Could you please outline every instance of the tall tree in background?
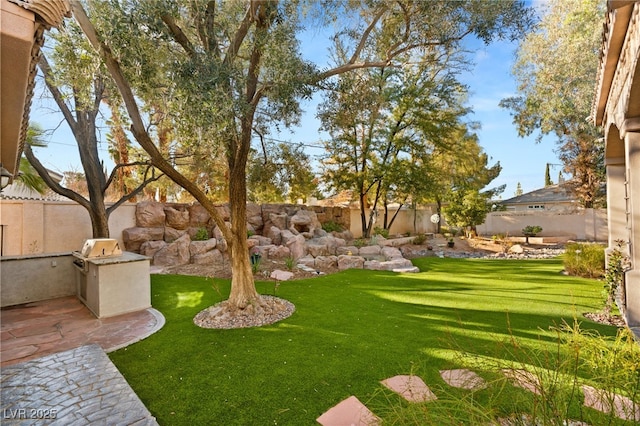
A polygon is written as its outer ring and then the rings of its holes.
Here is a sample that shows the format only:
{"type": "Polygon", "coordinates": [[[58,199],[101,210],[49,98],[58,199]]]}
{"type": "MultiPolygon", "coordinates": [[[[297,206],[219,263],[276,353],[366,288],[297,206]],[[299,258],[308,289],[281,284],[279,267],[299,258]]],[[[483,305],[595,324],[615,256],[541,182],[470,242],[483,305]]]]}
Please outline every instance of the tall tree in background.
{"type": "Polygon", "coordinates": [[[515,124],[521,137],[540,130],[540,135],[554,133],[558,139],[558,152],[565,171],[573,176],[571,185],[584,207],[592,207],[599,202],[601,184],[604,180],[603,141],[597,128],[587,120],[590,115],[598,63],[598,53],[601,46],[602,20],[606,3],[599,0],[550,0],[544,4],[544,12],[536,30],[525,37],[519,47],[513,72],[518,82],[518,96],[502,100],[500,105],[512,111],[515,124]]]}
{"type": "Polygon", "coordinates": [[[553,185],[553,183],[551,179],[550,170],[550,164],[548,163],[546,164],[545,175],[545,181],[544,185],[545,187],[553,185]]]}
{"type": "Polygon", "coordinates": [[[48,89],[61,112],[76,141],[87,185],[88,197],[62,185],[53,179],[34,154],[31,145],[25,145],[25,156],[41,177],[53,191],[78,203],[86,209],[91,219],[93,238],[109,237],[108,217],[116,208],[142,191],[144,186],[158,178],[151,166],[147,163],[144,175],[137,185],[120,194],[120,198],[107,208],[106,201],[107,191],[122,169],[132,166],[132,164],[118,163],[109,177],[105,172],[98,152],[99,134],[98,122],[102,104],[108,93],[108,80],[104,80],[106,71],[83,36],[78,26],[69,21],[66,27],[52,33],[52,38],[55,42],[53,50],[41,56],[38,65],[48,89]]]}
{"type": "Polygon", "coordinates": [[[411,53],[416,57],[435,44],[456,43],[471,32],[486,41],[501,35],[517,36],[522,28],[528,25],[527,10],[521,1],[486,2],[482,1],[435,1],[308,2],[304,7],[315,12],[323,24],[331,24],[340,29],[336,35],[348,53],[346,61],[326,70],[302,59],[297,36],[302,27],[299,2],[267,2],[254,0],[221,2],[179,1],[133,2],[125,4],[93,1],[89,6],[103,10],[90,10],[93,25],[79,2],[72,2],[74,14],[94,48],[99,52],[119,89],[131,120],[131,133],[150,156],[152,164],[189,192],[207,209],[229,245],[233,275],[231,292],[225,307],[215,315],[226,315],[240,311],[251,314],[265,310],[265,302],[256,292],[248,256],[246,236],[247,165],[254,129],[266,134],[269,127],[277,122],[289,125],[296,123],[300,112],[298,100],[310,96],[316,85],[332,77],[358,69],[397,66],[411,53]],[[172,95],[164,101],[174,115],[176,136],[182,148],[202,158],[223,154],[227,164],[231,223],[228,227],[203,189],[177,170],[156,147],[153,134],[145,123],[139,102],[148,104],[168,90],[172,95]],[[155,70],[165,76],[163,90],[149,86],[153,79],[136,77],[135,72],[145,74],[155,70]],[[137,48],[142,37],[154,45],[157,56],[137,48]]]}

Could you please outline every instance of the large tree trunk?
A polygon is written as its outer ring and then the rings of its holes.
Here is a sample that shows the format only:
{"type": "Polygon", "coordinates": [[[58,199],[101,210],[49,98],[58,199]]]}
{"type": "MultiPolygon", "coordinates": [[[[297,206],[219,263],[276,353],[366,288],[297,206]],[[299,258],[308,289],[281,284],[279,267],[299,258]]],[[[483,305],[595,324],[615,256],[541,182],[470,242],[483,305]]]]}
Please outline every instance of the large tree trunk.
{"type": "Polygon", "coordinates": [[[229,191],[232,241],[229,241],[232,272],[232,282],[230,295],[228,300],[231,305],[236,308],[243,309],[257,300],[259,296],[256,290],[250,261],[247,240],[246,215],[246,170],[243,164],[242,167],[234,166],[230,172],[230,180],[229,191]]]}

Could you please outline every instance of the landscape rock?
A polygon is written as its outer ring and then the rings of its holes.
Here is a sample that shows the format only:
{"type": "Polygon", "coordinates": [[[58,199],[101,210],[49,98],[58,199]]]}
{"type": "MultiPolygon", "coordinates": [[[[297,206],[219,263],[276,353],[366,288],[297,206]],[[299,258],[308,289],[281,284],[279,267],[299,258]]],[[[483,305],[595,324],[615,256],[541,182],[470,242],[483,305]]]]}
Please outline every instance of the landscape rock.
{"type": "Polygon", "coordinates": [[[321,244],[313,244],[307,243],[306,248],[308,253],[314,257],[323,256],[329,255],[330,253],[328,248],[327,245],[321,244]]]}
{"type": "Polygon", "coordinates": [[[315,268],[315,264],[316,260],[313,256],[309,255],[307,255],[297,259],[297,262],[298,266],[302,265],[308,268],[315,268]]]}
{"type": "Polygon", "coordinates": [[[291,272],[289,271],[277,270],[273,270],[269,277],[278,281],[285,281],[290,279],[295,275],[291,272]]]}
{"type": "Polygon", "coordinates": [[[165,227],[164,230],[164,241],[168,243],[172,243],[173,242],[182,236],[188,233],[188,231],[186,230],[179,230],[169,227],[165,227]]]}
{"type": "Polygon", "coordinates": [[[303,235],[298,235],[293,238],[288,240],[286,244],[290,251],[291,256],[296,260],[302,257],[306,254],[305,249],[305,239],[303,235]]]}
{"type": "Polygon", "coordinates": [[[362,269],[364,265],[365,260],[363,257],[357,256],[340,255],[338,258],[337,264],[339,270],[354,269],[362,269]]]}
{"type": "Polygon", "coordinates": [[[291,256],[291,251],[289,247],[285,246],[278,246],[272,245],[268,252],[268,254],[269,258],[276,259],[286,259],[286,258],[291,256]]]}
{"type": "Polygon", "coordinates": [[[387,260],[399,258],[403,258],[402,252],[401,252],[399,248],[395,247],[386,246],[382,248],[380,252],[387,260]]]}
{"type": "Polygon", "coordinates": [[[509,248],[509,253],[520,254],[524,253],[524,249],[521,245],[517,244],[516,244],[509,248]]]}
{"type": "Polygon", "coordinates": [[[164,228],[162,227],[147,228],[141,227],[134,227],[123,230],[123,241],[125,246],[125,250],[138,253],[143,242],[156,240],[164,240],[164,228]]]}
{"type": "Polygon", "coordinates": [[[344,245],[346,246],[341,246],[336,248],[336,255],[358,255],[359,251],[358,247],[354,246],[348,246],[344,245]]]}
{"type": "Polygon", "coordinates": [[[173,228],[177,230],[186,230],[189,226],[189,211],[184,209],[178,209],[170,207],[165,207],[164,210],[165,216],[166,226],[173,228]]]}
{"type": "Polygon", "coordinates": [[[156,240],[152,241],[147,241],[141,244],[139,252],[143,255],[153,258],[153,257],[157,251],[165,247],[168,244],[164,241],[160,240],[156,240]]]}
{"type": "Polygon", "coordinates": [[[191,241],[189,248],[190,254],[192,257],[212,250],[216,247],[217,243],[216,239],[212,238],[204,241],[191,241]]]}
{"type": "Polygon", "coordinates": [[[315,262],[313,266],[317,269],[322,270],[330,270],[334,268],[338,267],[338,257],[333,255],[329,256],[319,256],[315,258],[315,262]]]}
{"type": "Polygon", "coordinates": [[[162,227],[165,225],[165,218],[164,205],[161,203],[153,201],[145,201],[137,203],[135,217],[136,215],[136,226],[139,227],[149,228],[162,227]]]}
{"type": "Polygon", "coordinates": [[[217,248],[212,250],[204,253],[200,253],[195,255],[191,257],[191,262],[195,264],[204,264],[211,265],[220,264],[224,262],[224,256],[217,248]]]}
{"type": "Polygon", "coordinates": [[[189,215],[189,225],[194,228],[207,227],[210,225],[211,216],[204,207],[199,204],[193,204],[188,207],[189,215]]]}
{"type": "Polygon", "coordinates": [[[359,255],[364,257],[369,256],[375,256],[380,255],[381,251],[381,247],[377,245],[372,245],[370,246],[364,246],[359,249],[359,255]]]}
{"type": "Polygon", "coordinates": [[[184,234],[184,235],[156,252],[153,258],[154,265],[163,266],[174,266],[183,265],[189,263],[191,258],[189,248],[191,241],[188,234],[184,234]]]}

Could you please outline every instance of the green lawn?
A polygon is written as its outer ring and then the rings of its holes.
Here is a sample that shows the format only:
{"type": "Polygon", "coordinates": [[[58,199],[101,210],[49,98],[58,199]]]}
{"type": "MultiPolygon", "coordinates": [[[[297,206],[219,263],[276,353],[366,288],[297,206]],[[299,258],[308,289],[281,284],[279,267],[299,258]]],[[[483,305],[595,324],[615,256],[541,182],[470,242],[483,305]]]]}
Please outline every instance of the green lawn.
{"type": "MultiPolygon", "coordinates": [[[[531,261],[427,258],[413,261],[423,271],[417,275],[375,271],[351,270],[324,277],[281,283],[276,295],[295,303],[296,311],[291,317],[279,323],[259,328],[228,330],[200,329],[191,320],[201,310],[227,297],[229,290],[229,281],[170,275],[152,275],[152,303],[166,318],[166,327],[143,341],[109,355],[152,413],[162,425],[312,425],[320,414],[350,395],[355,395],[382,418],[404,403],[381,387],[380,380],[399,374],[418,374],[444,401],[447,390],[438,370],[473,365],[479,373],[479,360],[520,359],[522,355],[537,360],[557,352],[557,333],[550,328],[577,318],[584,328],[595,329],[604,335],[615,335],[617,329],[589,322],[581,313],[599,310],[602,304],[602,282],[564,276],[560,259],[531,261]],[[507,344],[516,339],[515,347],[507,344]]],[[[274,294],[274,282],[260,282],[256,284],[260,293],[274,294]]],[[[491,400],[491,396],[485,395],[479,399],[491,400]]]]}

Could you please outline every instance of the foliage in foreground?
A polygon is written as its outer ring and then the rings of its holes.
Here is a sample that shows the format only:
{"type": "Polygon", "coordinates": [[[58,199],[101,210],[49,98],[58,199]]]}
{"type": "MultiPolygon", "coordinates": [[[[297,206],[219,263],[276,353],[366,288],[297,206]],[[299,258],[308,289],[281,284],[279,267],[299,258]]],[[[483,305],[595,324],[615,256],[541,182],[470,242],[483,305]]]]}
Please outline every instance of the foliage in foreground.
{"type": "MultiPolygon", "coordinates": [[[[391,425],[394,415],[383,407],[405,406],[410,411],[420,407],[403,403],[398,396],[382,392],[380,381],[396,375],[416,372],[434,391],[440,400],[428,408],[445,412],[452,395],[477,405],[475,410],[500,408],[509,413],[517,397],[526,401],[527,392],[502,381],[506,391],[494,395],[488,391],[471,394],[445,386],[438,370],[471,367],[492,383],[496,381],[494,365],[518,365],[521,359],[552,359],[558,351],[556,326],[588,312],[597,311],[601,305],[601,282],[562,275],[560,259],[530,261],[428,258],[413,260],[422,273],[400,274],[382,271],[350,270],[319,278],[280,282],[277,288],[273,281],[257,282],[261,294],[275,294],[294,303],[297,311],[285,321],[258,328],[231,330],[205,330],[194,325],[193,318],[199,311],[227,298],[230,286],[228,280],[168,275],[152,276],[152,304],[167,318],[164,328],[143,341],[110,354],[113,361],[160,424],[181,425],[313,424],[323,412],[353,394],[391,425]]],[[[615,328],[583,320],[583,329],[597,330],[603,336],[615,334],[615,328]]],[[[594,371],[580,371],[580,378],[600,382],[594,371]]]]}
{"type": "MultiPolygon", "coordinates": [[[[580,323],[574,320],[573,326],[566,324],[554,329],[557,334],[554,352],[534,352],[523,350],[520,339],[514,336],[508,341],[496,341],[496,352],[494,357],[477,357],[474,353],[469,356],[464,347],[457,347],[461,364],[469,366],[482,374],[487,379],[486,386],[472,391],[457,391],[444,388],[438,389],[439,401],[416,404],[405,404],[387,392],[387,404],[378,408],[379,412],[384,413],[385,424],[400,425],[477,425],[498,424],[521,425],[559,425],[575,424],[579,421],[601,425],[632,424],[640,411],[640,347],[629,329],[620,329],[615,337],[603,336],[596,332],[581,328],[580,323]],[[586,387],[592,387],[599,390],[605,410],[601,412],[584,406],[586,387]],[[616,394],[626,398],[626,404],[615,404],[616,394]],[[524,387],[514,385],[513,376],[521,377],[524,387]],[[509,353],[511,360],[504,359],[504,352],[509,353]],[[536,391],[525,390],[524,386],[536,391]]],[[[415,374],[420,375],[419,369],[415,374]]]]}

